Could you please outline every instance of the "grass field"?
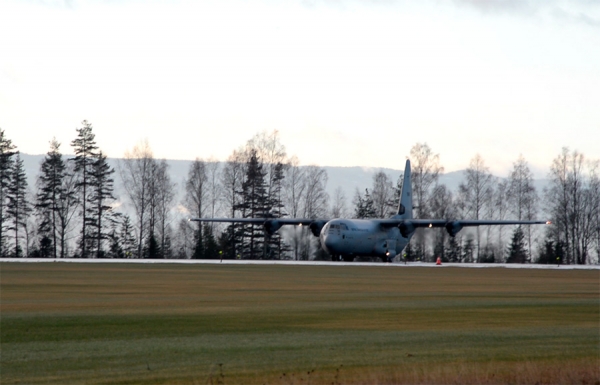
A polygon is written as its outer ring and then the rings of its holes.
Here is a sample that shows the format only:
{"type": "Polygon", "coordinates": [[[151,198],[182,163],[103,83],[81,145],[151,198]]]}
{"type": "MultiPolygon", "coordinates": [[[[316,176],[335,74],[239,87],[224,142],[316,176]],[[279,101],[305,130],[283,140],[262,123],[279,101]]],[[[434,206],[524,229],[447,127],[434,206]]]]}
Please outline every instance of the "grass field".
{"type": "Polygon", "coordinates": [[[476,384],[552,384],[557,383],[600,384],[600,272],[596,270],[546,270],[341,266],[75,264],[71,263],[1,263],[0,267],[1,345],[0,380],[2,384],[233,384],[237,383],[302,384],[375,384],[379,383],[476,384]]]}

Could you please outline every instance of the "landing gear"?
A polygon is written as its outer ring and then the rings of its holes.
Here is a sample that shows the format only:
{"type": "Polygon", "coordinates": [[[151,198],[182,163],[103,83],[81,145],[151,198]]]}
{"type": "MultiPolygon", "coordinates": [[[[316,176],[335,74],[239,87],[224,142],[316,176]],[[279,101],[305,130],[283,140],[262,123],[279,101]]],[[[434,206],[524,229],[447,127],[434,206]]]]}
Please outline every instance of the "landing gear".
{"type": "Polygon", "coordinates": [[[343,255],[342,257],[345,263],[346,262],[353,262],[354,260],[354,256],[343,255]]]}

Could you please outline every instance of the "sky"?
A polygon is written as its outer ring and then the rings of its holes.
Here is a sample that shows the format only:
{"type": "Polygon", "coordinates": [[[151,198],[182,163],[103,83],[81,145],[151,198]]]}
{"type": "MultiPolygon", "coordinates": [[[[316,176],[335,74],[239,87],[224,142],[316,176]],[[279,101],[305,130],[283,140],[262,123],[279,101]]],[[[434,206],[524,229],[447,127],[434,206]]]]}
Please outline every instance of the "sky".
{"type": "Polygon", "coordinates": [[[481,154],[492,173],[504,177],[522,153],[537,178],[545,176],[553,160],[565,146],[584,153],[587,158],[600,158],[600,2],[591,0],[420,0],[324,1],[228,0],[211,1],[73,0],[68,1],[0,0],[0,127],[22,153],[46,154],[51,139],[56,136],[64,153],[72,153],[70,144],[84,119],[92,123],[98,145],[110,157],[119,157],[147,138],[156,158],[176,159],[213,158],[223,160],[258,132],[278,130],[288,155],[296,155],[302,164],[401,169],[414,143],[427,143],[448,171],[464,169],[476,154],[481,154]]]}

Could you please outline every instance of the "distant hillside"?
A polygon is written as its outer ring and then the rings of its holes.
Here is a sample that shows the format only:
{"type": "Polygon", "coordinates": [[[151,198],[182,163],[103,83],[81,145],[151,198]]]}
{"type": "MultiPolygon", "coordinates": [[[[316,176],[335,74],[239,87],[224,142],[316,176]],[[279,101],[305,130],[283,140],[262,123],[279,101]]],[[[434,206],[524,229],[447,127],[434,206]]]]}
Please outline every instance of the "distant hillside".
{"type": "MultiPolygon", "coordinates": [[[[346,167],[335,167],[325,166],[328,176],[328,182],[327,187],[328,193],[332,196],[336,188],[340,186],[346,194],[348,204],[350,207],[354,191],[358,188],[362,193],[366,187],[371,189],[373,175],[381,170],[388,174],[395,184],[403,170],[390,169],[386,168],[346,167]]],[[[166,160],[170,167],[170,174],[173,181],[180,185],[180,195],[182,195],[183,186],[183,182],[187,176],[189,166],[192,161],[184,160],[166,160]]],[[[35,155],[21,154],[28,178],[30,188],[34,188],[36,179],[39,172],[40,165],[45,155],[35,155]]],[[[445,185],[452,191],[457,191],[460,184],[464,178],[464,170],[446,173],[440,177],[440,183],[445,185]]],[[[115,183],[117,196],[123,200],[124,195],[120,178],[118,174],[118,159],[114,158],[108,158],[109,164],[117,170],[115,177],[115,183]]],[[[539,194],[541,194],[543,190],[548,184],[548,179],[535,179],[534,184],[539,194]]]]}

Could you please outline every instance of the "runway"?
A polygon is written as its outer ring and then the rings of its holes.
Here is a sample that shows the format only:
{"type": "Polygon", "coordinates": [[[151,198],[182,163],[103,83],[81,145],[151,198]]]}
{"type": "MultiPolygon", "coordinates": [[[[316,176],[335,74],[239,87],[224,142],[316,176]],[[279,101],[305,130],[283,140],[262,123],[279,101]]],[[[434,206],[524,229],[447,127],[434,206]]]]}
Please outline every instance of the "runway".
{"type": "Polygon", "coordinates": [[[276,260],[227,260],[171,259],[83,259],[25,258],[0,258],[0,263],[103,263],[148,264],[208,264],[251,265],[287,265],[310,266],[359,266],[382,267],[394,267],[399,268],[412,267],[435,268],[495,268],[524,269],[593,270],[600,270],[600,265],[557,265],[535,264],[476,263],[444,263],[438,266],[434,263],[416,262],[409,262],[405,263],[401,262],[384,263],[378,262],[348,262],[314,261],[276,260]]]}

